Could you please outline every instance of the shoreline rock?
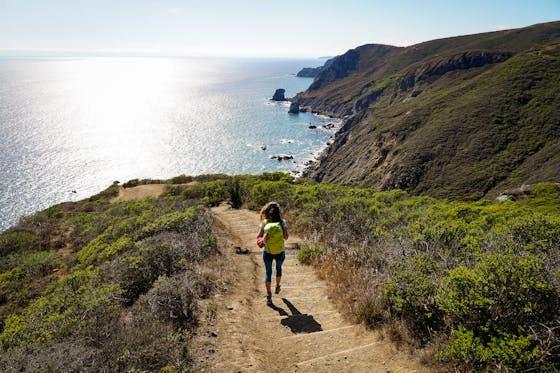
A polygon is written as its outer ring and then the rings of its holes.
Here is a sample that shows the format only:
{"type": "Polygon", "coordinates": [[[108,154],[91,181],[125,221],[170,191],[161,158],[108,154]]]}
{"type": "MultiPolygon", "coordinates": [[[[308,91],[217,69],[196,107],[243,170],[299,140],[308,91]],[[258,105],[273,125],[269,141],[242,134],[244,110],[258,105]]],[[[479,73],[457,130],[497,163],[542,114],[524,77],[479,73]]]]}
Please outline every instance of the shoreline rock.
{"type": "Polygon", "coordinates": [[[293,159],[293,155],[281,154],[277,155],[273,155],[269,158],[271,159],[275,159],[279,161],[287,160],[291,160],[293,159]]]}
{"type": "Polygon", "coordinates": [[[279,101],[279,102],[283,101],[287,101],[286,97],[285,96],[285,89],[279,88],[278,90],[277,88],[271,100],[274,101],[279,101]]]}
{"type": "Polygon", "coordinates": [[[296,101],[295,101],[291,103],[288,112],[290,114],[298,114],[300,112],[299,103],[296,101]]]}

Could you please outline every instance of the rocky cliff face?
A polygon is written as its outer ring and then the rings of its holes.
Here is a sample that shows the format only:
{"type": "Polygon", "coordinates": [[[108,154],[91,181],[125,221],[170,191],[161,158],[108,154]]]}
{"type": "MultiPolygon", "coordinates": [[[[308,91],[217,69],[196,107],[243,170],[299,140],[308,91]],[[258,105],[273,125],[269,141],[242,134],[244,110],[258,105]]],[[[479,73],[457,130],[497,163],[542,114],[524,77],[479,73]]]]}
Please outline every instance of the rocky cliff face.
{"type": "Polygon", "coordinates": [[[427,81],[432,81],[449,72],[457,70],[466,70],[481,67],[490,64],[500,63],[505,61],[511,57],[514,53],[508,52],[476,51],[467,51],[441,58],[436,57],[428,61],[424,61],[416,66],[413,66],[405,72],[399,83],[399,87],[403,91],[413,88],[418,82],[427,81]]]}
{"type": "Polygon", "coordinates": [[[549,181],[560,182],[560,73],[560,21],[519,29],[436,40],[404,48],[379,45],[366,45],[352,50],[334,59],[328,68],[324,68],[307,91],[296,96],[293,101],[301,107],[345,118],[345,123],[333,142],[316,164],[308,169],[306,176],[316,180],[372,187],[381,190],[399,188],[418,194],[426,194],[441,197],[474,199],[529,182],[549,181]]]}
{"type": "Polygon", "coordinates": [[[323,67],[324,66],[320,66],[318,67],[307,67],[300,70],[296,75],[297,77],[314,78],[322,71],[323,67]]]}

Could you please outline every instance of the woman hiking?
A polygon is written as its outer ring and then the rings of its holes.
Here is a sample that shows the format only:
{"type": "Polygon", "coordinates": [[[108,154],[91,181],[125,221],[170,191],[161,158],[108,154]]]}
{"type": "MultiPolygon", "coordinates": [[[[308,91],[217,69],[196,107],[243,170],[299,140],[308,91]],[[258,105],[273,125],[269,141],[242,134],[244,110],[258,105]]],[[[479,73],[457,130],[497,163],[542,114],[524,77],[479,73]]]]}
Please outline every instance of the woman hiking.
{"type": "Polygon", "coordinates": [[[261,221],[257,238],[257,243],[260,248],[264,247],[262,256],[265,266],[265,283],[267,294],[267,304],[272,305],[272,300],[271,281],[272,275],[272,262],[275,261],[276,275],[275,280],[276,282],[275,293],[278,294],[281,288],[280,284],[282,273],[282,264],[285,259],[284,243],[288,238],[288,231],[286,222],[281,217],[280,208],[277,202],[268,202],[261,210],[261,221]]]}

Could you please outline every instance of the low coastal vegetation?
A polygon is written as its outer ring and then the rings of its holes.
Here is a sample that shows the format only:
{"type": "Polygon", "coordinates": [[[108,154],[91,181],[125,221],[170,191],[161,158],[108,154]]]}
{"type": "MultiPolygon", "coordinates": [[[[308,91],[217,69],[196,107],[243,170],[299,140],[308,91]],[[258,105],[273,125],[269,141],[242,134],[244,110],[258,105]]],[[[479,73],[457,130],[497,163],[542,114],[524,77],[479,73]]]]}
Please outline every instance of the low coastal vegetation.
{"type": "MultiPolygon", "coordinates": [[[[215,264],[218,252],[207,207],[227,201],[233,206],[257,210],[271,199],[283,205],[292,231],[306,238],[298,260],[311,265],[331,284],[332,291],[349,317],[380,330],[395,343],[424,350],[425,359],[451,365],[460,370],[511,371],[529,369],[552,371],[560,369],[560,185],[551,183],[536,184],[507,201],[450,202],[429,197],[413,196],[399,190],[383,192],[328,184],[316,184],[280,173],[258,175],[179,177],[169,180],[164,196],[136,201],[109,203],[109,198],[117,192],[117,185],[83,202],[60,204],[26,218],[0,236],[1,370],[37,369],[94,371],[109,370],[187,370],[193,368],[188,344],[205,309],[201,305],[216,286],[215,264]]],[[[136,180],[126,185],[141,185],[147,181],[136,180]]]]}
{"type": "Polygon", "coordinates": [[[329,281],[340,304],[356,320],[381,329],[395,342],[424,349],[427,360],[439,360],[462,370],[486,370],[502,371],[530,369],[555,371],[560,368],[560,317],[558,313],[560,289],[560,185],[551,183],[537,184],[517,194],[517,200],[497,203],[491,201],[455,202],[411,195],[401,191],[375,192],[370,189],[311,183],[302,180],[293,183],[290,176],[282,174],[265,174],[261,176],[240,176],[220,178],[206,183],[170,188],[168,193],[201,199],[212,206],[229,199],[236,205],[257,209],[269,200],[276,200],[287,210],[292,230],[307,238],[308,243],[298,254],[299,261],[316,266],[320,274],[329,281]]]}
{"type": "Polygon", "coordinates": [[[216,240],[211,231],[211,215],[199,202],[178,197],[149,198],[138,201],[109,203],[108,199],[118,192],[116,184],[86,201],[56,205],[34,215],[21,219],[20,223],[0,235],[0,313],[1,323],[0,346],[2,352],[0,371],[158,371],[163,369],[169,372],[188,369],[190,364],[189,342],[203,308],[198,304],[211,293],[215,283],[212,267],[208,264],[217,253],[216,240]]]}

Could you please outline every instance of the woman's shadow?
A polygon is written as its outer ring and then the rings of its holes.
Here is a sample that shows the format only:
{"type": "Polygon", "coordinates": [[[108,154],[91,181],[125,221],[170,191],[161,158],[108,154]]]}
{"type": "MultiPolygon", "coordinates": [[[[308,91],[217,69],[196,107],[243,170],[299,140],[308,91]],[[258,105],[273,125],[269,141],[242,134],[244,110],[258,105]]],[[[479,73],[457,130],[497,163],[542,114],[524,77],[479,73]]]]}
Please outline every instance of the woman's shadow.
{"type": "Polygon", "coordinates": [[[285,298],[282,298],[282,300],[286,305],[289,309],[292,314],[290,315],[282,308],[277,306],[273,304],[270,304],[269,307],[277,311],[280,316],[288,316],[281,320],[281,324],[288,327],[294,333],[311,333],[315,332],[322,331],[322,326],[310,315],[306,314],[302,314],[291,302],[285,298]]]}

